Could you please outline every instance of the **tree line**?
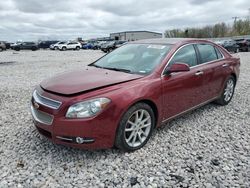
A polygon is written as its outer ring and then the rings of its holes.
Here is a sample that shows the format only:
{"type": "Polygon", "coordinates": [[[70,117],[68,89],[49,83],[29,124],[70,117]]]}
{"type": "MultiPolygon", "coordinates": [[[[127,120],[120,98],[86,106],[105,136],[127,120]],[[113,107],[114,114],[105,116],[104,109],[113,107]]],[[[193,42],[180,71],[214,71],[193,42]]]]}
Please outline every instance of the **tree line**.
{"type": "Polygon", "coordinates": [[[240,20],[235,20],[233,24],[227,24],[223,22],[222,23],[218,23],[214,25],[210,25],[199,28],[191,27],[183,29],[178,29],[166,30],[165,33],[165,37],[168,38],[182,37],[189,38],[209,38],[228,37],[244,35],[250,35],[250,20],[248,19],[242,20],[244,19],[238,19],[240,20]]]}

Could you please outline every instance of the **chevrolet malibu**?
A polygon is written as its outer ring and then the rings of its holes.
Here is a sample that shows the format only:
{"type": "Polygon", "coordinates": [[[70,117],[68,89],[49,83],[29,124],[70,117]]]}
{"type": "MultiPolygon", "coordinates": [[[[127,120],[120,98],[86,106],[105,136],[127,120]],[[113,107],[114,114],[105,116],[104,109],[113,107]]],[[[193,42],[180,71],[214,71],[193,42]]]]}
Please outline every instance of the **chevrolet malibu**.
{"type": "Polygon", "coordinates": [[[190,39],[152,39],[129,43],[108,54],[87,66],[71,72],[67,72],[46,80],[36,87],[33,93],[31,103],[31,110],[35,126],[40,133],[55,143],[87,149],[108,148],[115,147],[127,151],[138,150],[146,144],[155,128],[174,118],[208,103],[215,102],[221,105],[226,105],[231,101],[239,75],[240,59],[230,55],[224,48],[206,40],[190,39]]]}

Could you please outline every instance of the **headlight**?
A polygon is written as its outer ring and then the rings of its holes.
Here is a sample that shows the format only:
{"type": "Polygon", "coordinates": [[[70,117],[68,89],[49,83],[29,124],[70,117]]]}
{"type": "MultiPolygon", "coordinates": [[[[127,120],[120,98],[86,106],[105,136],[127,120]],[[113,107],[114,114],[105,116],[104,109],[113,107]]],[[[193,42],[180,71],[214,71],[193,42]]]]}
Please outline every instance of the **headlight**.
{"type": "Polygon", "coordinates": [[[69,118],[86,118],[91,117],[102,111],[111,101],[110,99],[106,98],[96,98],[98,99],[93,99],[82,102],[77,103],[69,107],[68,112],[67,110],[66,117],[69,118]]]}

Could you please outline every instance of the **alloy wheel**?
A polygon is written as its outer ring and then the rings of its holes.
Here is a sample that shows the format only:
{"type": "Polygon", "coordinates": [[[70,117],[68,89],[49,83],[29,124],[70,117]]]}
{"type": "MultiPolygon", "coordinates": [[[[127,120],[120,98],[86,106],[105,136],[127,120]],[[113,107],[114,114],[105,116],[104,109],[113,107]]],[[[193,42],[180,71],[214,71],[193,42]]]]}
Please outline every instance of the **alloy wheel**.
{"type": "Polygon", "coordinates": [[[135,148],[133,147],[137,147],[143,144],[148,137],[149,136],[152,124],[152,119],[148,111],[147,111],[143,109],[139,109],[132,114],[128,120],[125,127],[125,140],[128,145],[129,146],[135,148]]]}
{"type": "Polygon", "coordinates": [[[224,99],[226,102],[230,101],[233,95],[234,89],[234,80],[233,79],[229,79],[226,84],[226,87],[224,91],[224,99]]]}

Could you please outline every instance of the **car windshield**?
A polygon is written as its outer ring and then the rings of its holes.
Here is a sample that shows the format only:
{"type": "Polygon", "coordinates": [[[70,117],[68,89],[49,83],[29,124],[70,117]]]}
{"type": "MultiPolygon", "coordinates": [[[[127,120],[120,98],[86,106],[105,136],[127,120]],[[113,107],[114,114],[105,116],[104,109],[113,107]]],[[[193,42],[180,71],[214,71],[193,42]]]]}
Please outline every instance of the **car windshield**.
{"type": "Polygon", "coordinates": [[[112,70],[125,72],[135,74],[150,74],[154,69],[163,59],[170,50],[171,46],[172,45],[166,44],[163,45],[159,44],[128,44],[121,47],[110,53],[93,63],[88,66],[93,66],[106,69],[110,69],[112,70]]]}

